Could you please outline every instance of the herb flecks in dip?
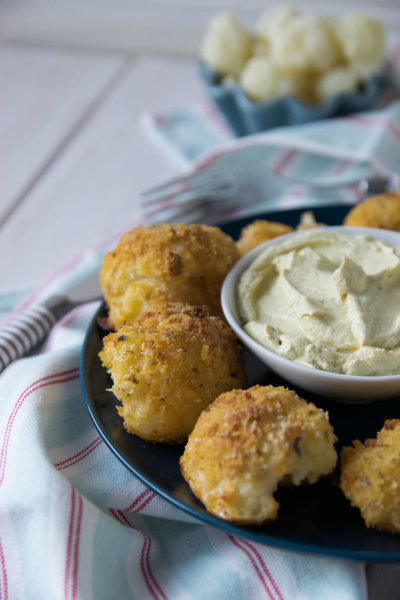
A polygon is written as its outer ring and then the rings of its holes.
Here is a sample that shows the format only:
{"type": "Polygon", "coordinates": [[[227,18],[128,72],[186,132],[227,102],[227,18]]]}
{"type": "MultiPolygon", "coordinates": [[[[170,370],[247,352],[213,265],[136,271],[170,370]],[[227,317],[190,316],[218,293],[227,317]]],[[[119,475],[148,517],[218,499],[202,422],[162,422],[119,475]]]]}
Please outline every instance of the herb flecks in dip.
{"type": "Polygon", "coordinates": [[[291,236],[269,246],[258,256],[241,277],[238,288],[239,309],[246,333],[273,352],[302,364],[326,371],[345,374],[368,376],[400,374],[400,248],[391,246],[371,237],[338,233],[325,228],[291,236]]]}

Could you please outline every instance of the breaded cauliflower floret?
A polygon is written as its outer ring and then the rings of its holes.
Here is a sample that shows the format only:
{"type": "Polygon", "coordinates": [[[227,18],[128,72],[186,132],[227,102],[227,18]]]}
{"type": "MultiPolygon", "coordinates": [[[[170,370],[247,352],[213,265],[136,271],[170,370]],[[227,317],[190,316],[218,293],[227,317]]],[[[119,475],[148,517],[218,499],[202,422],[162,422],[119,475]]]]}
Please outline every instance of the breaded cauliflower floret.
{"type": "Polygon", "coordinates": [[[162,302],[184,302],[190,304],[206,304],[212,314],[223,315],[220,303],[220,292],[223,280],[230,269],[239,257],[235,242],[218,228],[204,225],[164,224],[152,226],[140,226],[123,235],[116,249],[105,256],[100,276],[103,293],[109,309],[109,320],[111,328],[116,329],[126,321],[135,318],[145,311],[162,302]]]}
{"type": "Polygon", "coordinates": [[[146,312],[134,321],[126,324],[115,333],[109,334],[104,340],[104,347],[100,354],[101,360],[110,373],[113,380],[112,391],[123,404],[118,409],[127,430],[147,440],[155,442],[178,443],[183,442],[191,431],[201,411],[206,407],[222,392],[243,385],[246,380],[242,367],[240,347],[236,338],[226,323],[218,317],[210,316],[206,308],[175,303],[163,305],[153,311],[146,312]]]}
{"type": "Polygon", "coordinates": [[[386,420],[384,426],[378,433],[376,439],[367,439],[363,445],[359,440],[354,441],[352,446],[343,449],[341,455],[341,472],[340,487],[353,506],[358,507],[367,526],[394,533],[400,533],[400,420],[386,420]]]}
{"type": "Polygon", "coordinates": [[[246,61],[251,54],[253,47],[253,38],[240,24],[237,18],[233,13],[227,12],[222,12],[215,15],[210,21],[202,41],[200,49],[200,57],[204,62],[218,73],[225,76],[237,77],[241,71],[246,61]]]}
{"type": "Polygon", "coordinates": [[[371,197],[361,202],[349,211],[344,220],[344,225],[349,226],[354,226],[378,228],[400,231],[400,190],[395,192],[383,194],[371,197]]]}
{"type": "Polygon", "coordinates": [[[210,512],[219,517],[233,522],[245,524],[257,524],[276,518],[279,505],[273,495],[282,479],[298,485],[305,481],[313,483],[321,476],[329,473],[334,469],[337,458],[334,443],[336,439],[326,413],[302,399],[293,391],[283,387],[263,386],[256,385],[246,390],[234,390],[220,395],[200,416],[190,436],[180,463],[182,474],[189,484],[195,496],[199,498],[210,512]]]}
{"type": "Polygon", "coordinates": [[[242,229],[239,240],[237,241],[237,245],[240,255],[242,256],[259,245],[269,240],[279,236],[293,232],[293,228],[291,226],[281,223],[264,220],[256,220],[251,223],[242,229]]]}

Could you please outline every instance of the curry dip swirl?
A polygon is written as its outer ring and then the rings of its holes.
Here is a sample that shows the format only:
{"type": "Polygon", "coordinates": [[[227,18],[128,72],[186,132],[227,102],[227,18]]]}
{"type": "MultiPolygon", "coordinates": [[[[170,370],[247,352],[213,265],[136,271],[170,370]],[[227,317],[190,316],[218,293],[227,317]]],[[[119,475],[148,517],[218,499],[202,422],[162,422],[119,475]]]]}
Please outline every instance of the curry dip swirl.
{"type": "Polygon", "coordinates": [[[324,228],[290,235],[266,247],[241,276],[238,287],[238,299],[239,309],[246,333],[268,349],[300,364],[335,373],[364,376],[394,375],[400,373],[400,247],[394,247],[369,236],[344,234],[324,228]]]}

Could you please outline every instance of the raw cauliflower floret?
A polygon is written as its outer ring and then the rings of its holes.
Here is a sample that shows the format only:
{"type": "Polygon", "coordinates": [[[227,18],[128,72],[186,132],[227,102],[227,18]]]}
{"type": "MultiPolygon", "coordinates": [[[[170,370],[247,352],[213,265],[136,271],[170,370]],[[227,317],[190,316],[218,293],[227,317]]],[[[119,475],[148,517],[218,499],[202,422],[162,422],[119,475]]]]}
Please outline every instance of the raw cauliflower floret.
{"type": "Polygon", "coordinates": [[[382,71],[383,67],[383,59],[367,62],[357,62],[351,63],[351,67],[353,71],[357,76],[360,82],[366,82],[376,75],[382,71]]]}
{"type": "Polygon", "coordinates": [[[300,98],[305,96],[305,88],[303,80],[295,74],[287,73],[283,73],[270,58],[261,56],[255,56],[248,61],[240,77],[239,83],[249,98],[255,101],[265,101],[275,97],[291,95],[300,98]]]}
{"type": "Polygon", "coordinates": [[[299,16],[300,12],[297,8],[290,4],[281,4],[262,13],[257,22],[255,29],[259,37],[269,41],[273,40],[275,37],[280,35],[284,27],[288,25],[291,21],[299,16]]]}
{"type": "Polygon", "coordinates": [[[336,20],[334,29],[336,38],[340,45],[342,53],[349,62],[354,63],[375,63],[383,60],[385,55],[385,36],[382,24],[377,19],[362,14],[352,13],[336,20]]]}
{"type": "Polygon", "coordinates": [[[325,18],[313,15],[301,15],[290,22],[274,40],[272,51],[273,56],[277,64],[282,70],[290,72],[312,72],[323,73],[339,64],[341,57],[339,46],[333,32],[331,22],[325,18]]]}
{"type": "Polygon", "coordinates": [[[329,71],[318,80],[316,87],[317,96],[319,100],[323,102],[333,95],[344,92],[356,92],[360,81],[359,77],[355,71],[349,67],[339,67],[329,71]]]}
{"type": "Polygon", "coordinates": [[[239,75],[246,61],[252,53],[253,41],[252,37],[240,24],[237,18],[233,13],[227,12],[223,12],[215,15],[211,20],[205,33],[200,49],[200,57],[204,62],[218,73],[222,75],[236,77],[239,75]]]}

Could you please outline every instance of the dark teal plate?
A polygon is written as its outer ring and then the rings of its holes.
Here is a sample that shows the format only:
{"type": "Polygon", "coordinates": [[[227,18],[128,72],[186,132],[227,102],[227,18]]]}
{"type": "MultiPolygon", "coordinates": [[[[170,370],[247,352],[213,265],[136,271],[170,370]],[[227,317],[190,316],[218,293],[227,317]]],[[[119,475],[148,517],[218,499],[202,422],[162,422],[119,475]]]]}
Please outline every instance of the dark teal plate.
{"type": "MultiPolygon", "coordinates": [[[[117,402],[113,394],[107,391],[112,383],[98,358],[104,332],[97,325],[97,318],[105,314],[102,306],[89,327],[81,356],[81,377],[86,405],[98,431],[111,450],[134,475],[167,500],[179,508],[206,523],[219,528],[231,534],[238,535],[266,545],[297,551],[375,562],[396,562],[400,560],[400,536],[366,528],[357,509],[352,508],[336,484],[336,476],[319,482],[314,485],[281,489],[276,494],[280,507],[277,521],[255,528],[235,526],[209,514],[194,496],[180,474],[179,458],[183,451],[183,446],[171,446],[148,443],[126,432],[116,409],[117,402]]],[[[374,437],[386,418],[400,418],[399,399],[383,400],[363,405],[340,404],[317,397],[298,389],[299,394],[329,412],[331,422],[339,439],[337,449],[349,444],[356,438],[363,440],[367,437],[374,437]]],[[[221,226],[228,233],[237,239],[242,227],[255,218],[266,218],[297,226],[301,214],[305,209],[251,216],[221,226]]],[[[269,371],[252,356],[246,355],[246,364],[251,384],[287,384],[269,371]]],[[[349,207],[337,205],[312,209],[318,221],[333,225],[341,223],[349,207]]]]}

